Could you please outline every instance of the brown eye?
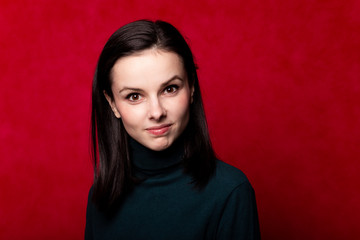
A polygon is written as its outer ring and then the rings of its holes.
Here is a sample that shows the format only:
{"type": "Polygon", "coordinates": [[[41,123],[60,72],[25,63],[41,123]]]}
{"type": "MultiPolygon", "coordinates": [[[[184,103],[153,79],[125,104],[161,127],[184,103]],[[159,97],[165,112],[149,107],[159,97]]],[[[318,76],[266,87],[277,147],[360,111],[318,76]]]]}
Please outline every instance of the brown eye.
{"type": "Polygon", "coordinates": [[[175,85],[172,85],[167,87],[164,89],[165,94],[166,93],[173,93],[177,91],[179,87],[175,85]]]}
{"type": "Polygon", "coordinates": [[[128,100],[134,102],[135,102],[141,99],[141,98],[140,94],[134,93],[130,94],[127,96],[127,98],[128,100]]]}

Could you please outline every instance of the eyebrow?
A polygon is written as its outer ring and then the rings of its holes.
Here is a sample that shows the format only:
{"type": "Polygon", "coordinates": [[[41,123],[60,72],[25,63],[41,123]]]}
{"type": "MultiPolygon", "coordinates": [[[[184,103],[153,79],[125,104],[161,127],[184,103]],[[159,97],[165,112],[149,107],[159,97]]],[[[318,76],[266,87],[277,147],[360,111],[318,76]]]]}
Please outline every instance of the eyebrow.
{"type": "MultiPolygon", "coordinates": [[[[161,84],[161,88],[164,87],[174,80],[178,79],[179,80],[183,82],[184,80],[184,79],[177,75],[174,76],[165,82],[161,84]]],[[[134,91],[138,92],[143,90],[139,88],[123,87],[125,88],[123,88],[118,92],[120,93],[124,91],[134,91]]]]}

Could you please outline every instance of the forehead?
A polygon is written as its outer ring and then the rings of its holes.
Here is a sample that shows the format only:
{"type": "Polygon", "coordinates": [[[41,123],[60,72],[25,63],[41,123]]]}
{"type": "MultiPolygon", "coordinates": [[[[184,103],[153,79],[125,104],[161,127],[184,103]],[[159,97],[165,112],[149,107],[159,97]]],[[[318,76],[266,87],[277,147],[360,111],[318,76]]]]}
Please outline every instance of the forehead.
{"type": "Polygon", "coordinates": [[[186,78],[186,75],[182,60],[176,53],[157,49],[148,49],[135,54],[118,59],[114,65],[111,72],[112,84],[116,87],[130,86],[141,87],[138,85],[153,85],[160,84],[170,79],[176,75],[184,79],[186,78]]]}

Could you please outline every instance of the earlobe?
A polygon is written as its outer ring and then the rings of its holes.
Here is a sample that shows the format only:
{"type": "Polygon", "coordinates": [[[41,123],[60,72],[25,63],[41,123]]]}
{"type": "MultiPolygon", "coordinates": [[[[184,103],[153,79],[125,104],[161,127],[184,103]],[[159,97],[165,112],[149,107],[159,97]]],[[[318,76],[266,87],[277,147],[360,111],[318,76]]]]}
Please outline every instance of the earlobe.
{"type": "Polygon", "coordinates": [[[193,98],[194,92],[195,90],[193,86],[191,89],[191,105],[193,102],[193,98]]]}
{"type": "Polygon", "coordinates": [[[120,113],[118,111],[115,106],[112,108],[112,110],[115,116],[116,117],[120,119],[121,117],[120,113]]]}
{"type": "Polygon", "coordinates": [[[115,103],[106,92],[104,89],[103,93],[106,99],[109,104],[110,108],[111,108],[115,116],[115,117],[120,118],[121,118],[121,116],[116,107],[115,103]]]}

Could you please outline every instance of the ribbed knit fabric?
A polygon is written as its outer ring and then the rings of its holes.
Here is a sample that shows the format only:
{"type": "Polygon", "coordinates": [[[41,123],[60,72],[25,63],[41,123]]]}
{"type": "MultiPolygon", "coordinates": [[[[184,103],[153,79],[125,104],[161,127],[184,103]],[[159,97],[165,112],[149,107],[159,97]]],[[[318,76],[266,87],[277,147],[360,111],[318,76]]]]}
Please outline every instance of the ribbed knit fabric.
{"type": "Polygon", "coordinates": [[[219,239],[223,240],[236,239],[260,239],[257,211],[254,191],[246,177],[241,171],[218,160],[215,174],[204,189],[200,191],[194,189],[189,176],[183,173],[182,163],[183,147],[178,141],[165,151],[158,152],[148,149],[132,139],[130,143],[132,155],[132,160],[137,177],[144,179],[126,199],[118,211],[112,219],[107,219],[104,214],[98,211],[91,201],[92,188],[90,190],[87,210],[85,236],[86,240],[93,239],[160,240],[180,240],[219,239]]]}

